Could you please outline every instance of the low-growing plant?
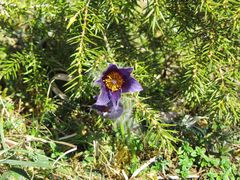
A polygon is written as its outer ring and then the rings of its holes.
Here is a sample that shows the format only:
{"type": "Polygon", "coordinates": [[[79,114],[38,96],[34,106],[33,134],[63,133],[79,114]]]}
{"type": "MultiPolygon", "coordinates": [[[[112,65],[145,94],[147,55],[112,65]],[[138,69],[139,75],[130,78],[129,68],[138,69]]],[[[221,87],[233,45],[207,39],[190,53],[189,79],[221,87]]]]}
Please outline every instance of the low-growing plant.
{"type": "MultiPolygon", "coordinates": [[[[138,0],[131,1],[105,0],[62,1],[39,0],[34,1],[2,0],[0,4],[0,125],[1,148],[0,153],[1,172],[5,173],[5,177],[10,174],[39,179],[67,178],[98,179],[105,178],[112,179],[135,178],[139,176],[146,178],[156,178],[160,174],[167,178],[171,174],[176,174],[186,179],[192,173],[198,174],[204,178],[239,178],[239,121],[240,117],[239,84],[240,80],[239,37],[240,27],[239,22],[239,2],[232,0],[227,1],[199,0],[194,1],[138,0]],[[110,64],[115,64],[120,68],[133,67],[131,76],[141,84],[143,90],[139,92],[122,94],[120,108],[123,112],[114,120],[109,119],[105,111],[96,112],[92,106],[98,98],[100,88],[93,84],[110,64]]],[[[105,108],[111,111],[112,104],[104,104],[105,108]]],[[[122,78],[121,85],[129,80],[122,78]]]]}

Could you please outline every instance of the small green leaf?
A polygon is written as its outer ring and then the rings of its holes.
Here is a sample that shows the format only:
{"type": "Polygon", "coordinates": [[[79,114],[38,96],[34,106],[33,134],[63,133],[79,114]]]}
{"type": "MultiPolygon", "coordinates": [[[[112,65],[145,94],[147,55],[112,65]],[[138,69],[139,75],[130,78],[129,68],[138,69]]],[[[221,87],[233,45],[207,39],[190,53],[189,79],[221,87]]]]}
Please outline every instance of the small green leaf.
{"type": "Polygon", "coordinates": [[[15,180],[26,180],[30,179],[30,178],[24,170],[17,168],[12,168],[12,169],[8,171],[3,173],[0,178],[0,180],[10,180],[8,179],[15,180]]]}
{"type": "Polygon", "coordinates": [[[50,169],[54,166],[51,166],[54,164],[49,161],[24,161],[16,160],[8,159],[6,160],[0,161],[0,164],[7,164],[15,166],[30,167],[45,168],[50,169]]]}
{"type": "Polygon", "coordinates": [[[76,20],[80,12],[78,12],[72,17],[71,17],[67,26],[67,28],[68,30],[71,26],[76,20]]]}

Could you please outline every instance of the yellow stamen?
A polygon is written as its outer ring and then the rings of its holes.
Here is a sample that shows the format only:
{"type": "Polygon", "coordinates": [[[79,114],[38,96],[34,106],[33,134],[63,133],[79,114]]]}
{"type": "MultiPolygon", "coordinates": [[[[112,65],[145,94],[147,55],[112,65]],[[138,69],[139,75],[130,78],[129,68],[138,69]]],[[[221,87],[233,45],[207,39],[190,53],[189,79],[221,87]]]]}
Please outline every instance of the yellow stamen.
{"type": "Polygon", "coordinates": [[[103,81],[104,81],[105,84],[107,88],[114,92],[115,91],[119,90],[122,86],[123,82],[124,82],[122,76],[117,72],[113,71],[108,74],[106,76],[103,81]]]}

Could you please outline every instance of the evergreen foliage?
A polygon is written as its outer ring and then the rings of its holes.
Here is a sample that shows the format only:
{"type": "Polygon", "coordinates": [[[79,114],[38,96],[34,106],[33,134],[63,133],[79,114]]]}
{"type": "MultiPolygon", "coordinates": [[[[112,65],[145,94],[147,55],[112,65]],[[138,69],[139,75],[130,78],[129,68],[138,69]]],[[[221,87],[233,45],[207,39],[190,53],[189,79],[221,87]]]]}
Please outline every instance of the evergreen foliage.
{"type": "Polygon", "coordinates": [[[159,175],[166,177],[171,173],[186,178],[192,174],[197,174],[205,178],[239,178],[240,124],[240,40],[240,2],[233,0],[197,0],[193,1],[159,0],[133,0],[129,1],[111,0],[94,1],[90,0],[62,0],[58,1],[42,0],[31,1],[3,0],[0,4],[0,87],[0,135],[1,139],[0,163],[4,165],[0,169],[8,178],[8,173],[19,178],[77,178],[104,178],[120,179],[138,176],[155,179],[159,175]],[[142,85],[144,90],[138,94],[127,94],[123,96],[125,113],[119,120],[113,121],[103,118],[90,109],[100,89],[93,84],[110,62],[122,67],[134,67],[134,76],[142,85]],[[140,166],[153,157],[157,157],[141,173],[137,174],[140,166]]]}

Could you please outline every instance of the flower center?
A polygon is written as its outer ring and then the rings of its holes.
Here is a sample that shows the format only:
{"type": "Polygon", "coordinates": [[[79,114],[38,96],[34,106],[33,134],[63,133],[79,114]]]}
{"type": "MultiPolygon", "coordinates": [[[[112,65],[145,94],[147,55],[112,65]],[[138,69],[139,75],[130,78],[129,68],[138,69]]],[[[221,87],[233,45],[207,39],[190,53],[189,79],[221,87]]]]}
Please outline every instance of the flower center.
{"type": "Polygon", "coordinates": [[[118,72],[113,71],[108,74],[106,76],[103,81],[104,81],[105,84],[107,88],[114,92],[115,91],[119,90],[121,88],[124,81],[122,77],[118,72]]]}

